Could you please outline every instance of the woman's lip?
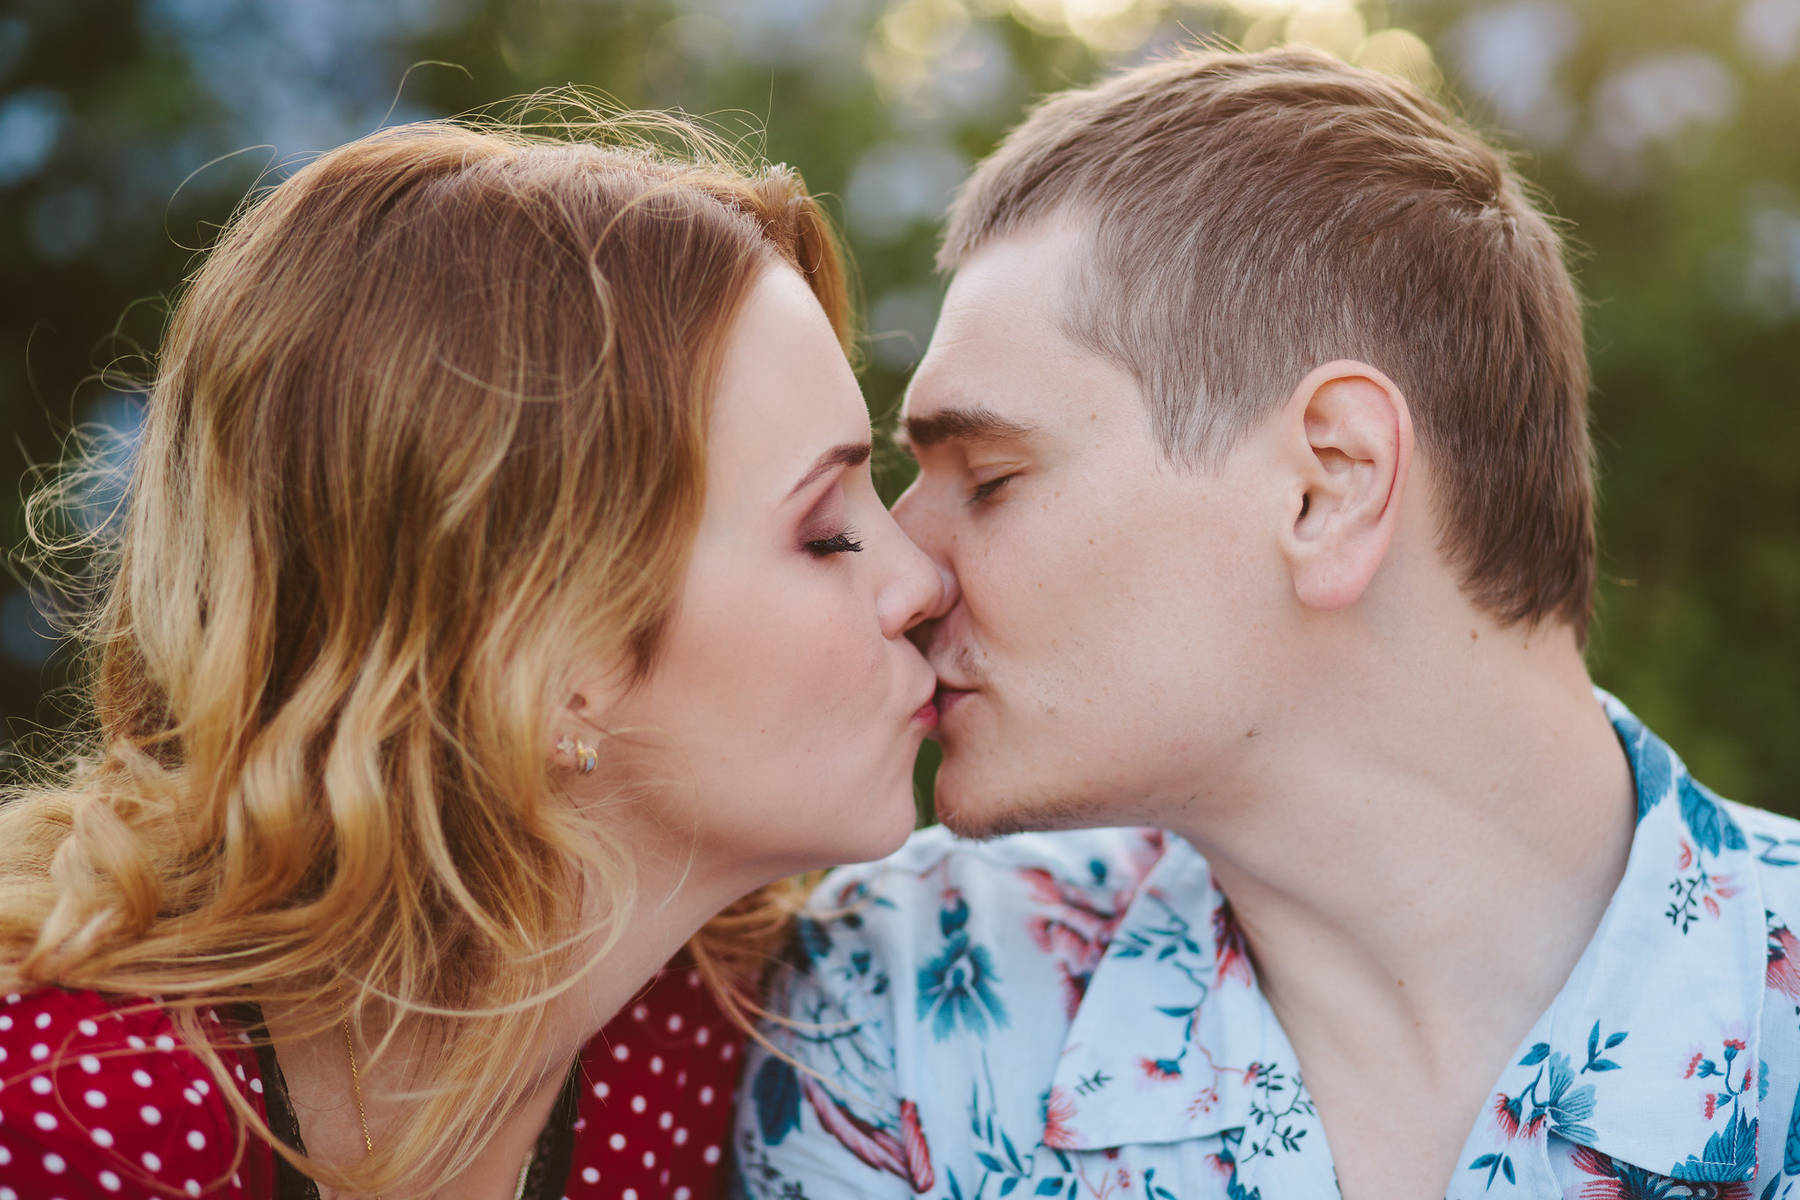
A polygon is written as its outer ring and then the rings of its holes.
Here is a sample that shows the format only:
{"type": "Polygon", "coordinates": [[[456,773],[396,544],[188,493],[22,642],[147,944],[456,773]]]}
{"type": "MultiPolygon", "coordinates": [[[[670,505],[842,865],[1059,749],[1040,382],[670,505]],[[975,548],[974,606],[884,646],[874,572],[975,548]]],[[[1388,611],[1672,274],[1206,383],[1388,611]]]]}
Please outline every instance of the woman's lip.
{"type": "Polygon", "coordinates": [[[916,722],[922,723],[927,730],[935,728],[939,719],[939,712],[937,704],[933,701],[928,701],[914,712],[912,719],[916,722]]]}

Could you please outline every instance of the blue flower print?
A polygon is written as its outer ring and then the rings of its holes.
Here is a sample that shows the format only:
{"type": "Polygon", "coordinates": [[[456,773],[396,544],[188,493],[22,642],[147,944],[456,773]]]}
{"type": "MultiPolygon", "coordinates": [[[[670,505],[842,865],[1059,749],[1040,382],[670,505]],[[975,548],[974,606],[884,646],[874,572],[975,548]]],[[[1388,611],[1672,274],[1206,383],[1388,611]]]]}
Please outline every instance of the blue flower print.
{"type": "Polygon", "coordinates": [[[1008,1027],[1007,1011],[995,988],[1000,981],[987,948],[973,944],[965,930],[969,905],[959,896],[951,894],[940,913],[940,927],[947,939],[942,951],[919,970],[917,986],[917,1018],[923,1023],[929,1016],[933,1034],[939,1042],[953,1036],[959,1023],[977,1038],[987,1038],[990,1022],[997,1028],[1008,1027]]]}
{"type": "Polygon", "coordinates": [[[1746,849],[1747,844],[1742,832],[1734,821],[1720,809],[1714,798],[1703,787],[1686,775],[1679,780],[1678,791],[1682,816],[1697,845],[1709,854],[1717,856],[1723,847],[1738,850],[1746,849]]]}
{"type": "Polygon", "coordinates": [[[1638,818],[1641,823],[1645,816],[1661,802],[1673,783],[1672,751],[1635,718],[1615,719],[1615,727],[1621,739],[1625,741],[1635,774],[1638,805],[1638,818]]]}
{"type": "Polygon", "coordinates": [[[1691,1155],[1673,1168],[1673,1172],[1688,1180],[1726,1183],[1751,1180],[1755,1177],[1757,1124],[1739,1109],[1724,1129],[1713,1134],[1707,1142],[1702,1157],[1691,1155]]]}
{"type": "Polygon", "coordinates": [[[1575,1086],[1576,1072],[1565,1053],[1551,1053],[1547,1044],[1538,1042],[1519,1062],[1523,1066],[1542,1065],[1530,1085],[1517,1097],[1497,1096],[1496,1112],[1510,1135],[1524,1129],[1533,1131],[1546,1122],[1550,1132],[1577,1141],[1592,1140],[1593,1132],[1584,1122],[1592,1116],[1595,1107],[1594,1090],[1590,1085],[1575,1086]],[[1531,1110],[1528,1117],[1523,1112],[1528,1102],[1531,1110]],[[1538,1093],[1540,1083],[1545,1091],[1541,1098],[1538,1093]]]}

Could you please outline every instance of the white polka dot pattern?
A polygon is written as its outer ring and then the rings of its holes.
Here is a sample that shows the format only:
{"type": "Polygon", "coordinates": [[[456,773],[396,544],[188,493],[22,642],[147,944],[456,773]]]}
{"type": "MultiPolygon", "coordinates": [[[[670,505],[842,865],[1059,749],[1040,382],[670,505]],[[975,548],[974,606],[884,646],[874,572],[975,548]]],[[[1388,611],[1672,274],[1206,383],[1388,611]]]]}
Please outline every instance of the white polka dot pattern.
{"type": "MultiPolygon", "coordinates": [[[[0,1061],[25,1065],[25,1070],[0,1070],[0,1200],[149,1195],[265,1200],[274,1195],[274,1159],[267,1147],[253,1141],[240,1161],[233,1114],[203,1062],[181,1041],[167,1013],[153,1002],[47,988],[0,1003],[0,1061]]],[[[582,1057],[583,1080],[570,1173],[562,1183],[565,1200],[711,1200],[720,1190],[740,1039],[692,971],[668,972],[589,1044],[582,1057]]],[[[239,1094],[260,1112],[262,1083],[255,1054],[227,1029],[225,1067],[239,1094]]]]}
{"type": "MultiPolygon", "coordinates": [[[[8,998],[0,1020],[0,1059],[31,1064],[23,1080],[0,1089],[0,1165],[6,1166],[0,1200],[152,1194],[202,1196],[231,1200],[264,1200],[273,1193],[272,1160],[259,1169],[250,1159],[233,1174],[235,1139],[231,1111],[205,1076],[207,1068],[179,1039],[166,1012],[150,1001],[102,997],[94,993],[46,989],[8,998]],[[185,1093],[200,1101],[210,1092],[214,1101],[171,1108],[171,1101],[185,1093]]],[[[235,1051],[226,1062],[244,1065],[235,1051]]]]}
{"type": "Polygon", "coordinates": [[[584,1054],[583,1070],[587,1077],[578,1129],[586,1126],[592,1134],[577,1137],[573,1168],[565,1185],[567,1200],[709,1200],[720,1193],[731,1106],[723,1102],[735,1087],[739,1038],[692,971],[669,972],[609,1025],[584,1054]]]}

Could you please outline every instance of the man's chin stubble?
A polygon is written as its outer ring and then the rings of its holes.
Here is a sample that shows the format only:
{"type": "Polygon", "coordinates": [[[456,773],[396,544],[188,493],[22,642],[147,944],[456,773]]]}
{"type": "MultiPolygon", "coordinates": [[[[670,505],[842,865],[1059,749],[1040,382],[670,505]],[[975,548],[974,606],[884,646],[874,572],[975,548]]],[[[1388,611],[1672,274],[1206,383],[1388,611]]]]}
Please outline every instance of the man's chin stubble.
{"type": "Polygon", "coordinates": [[[997,802],[976,801],[971,804],[954,804],[938,808],[937,817],[944,826],[961,838],[982,841],[1023,833],[1100,827],[1116,823],[1107,819],[1104,805],[1086,797],[1053,796],[1037,799],[1012,798],[997,802]]]}

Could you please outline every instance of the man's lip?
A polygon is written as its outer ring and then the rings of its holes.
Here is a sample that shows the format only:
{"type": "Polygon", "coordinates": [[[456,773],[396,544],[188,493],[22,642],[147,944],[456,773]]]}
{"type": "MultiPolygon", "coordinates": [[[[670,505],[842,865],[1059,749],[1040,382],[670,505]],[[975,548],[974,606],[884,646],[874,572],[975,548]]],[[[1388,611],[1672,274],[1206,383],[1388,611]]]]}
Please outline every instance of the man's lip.
{"type": "Polygon", "coordinates": [[[958,688],[941,683],[934,698],[940,717],[948,713],[951,707],[971,693],[974,689],[958,688]]]}

